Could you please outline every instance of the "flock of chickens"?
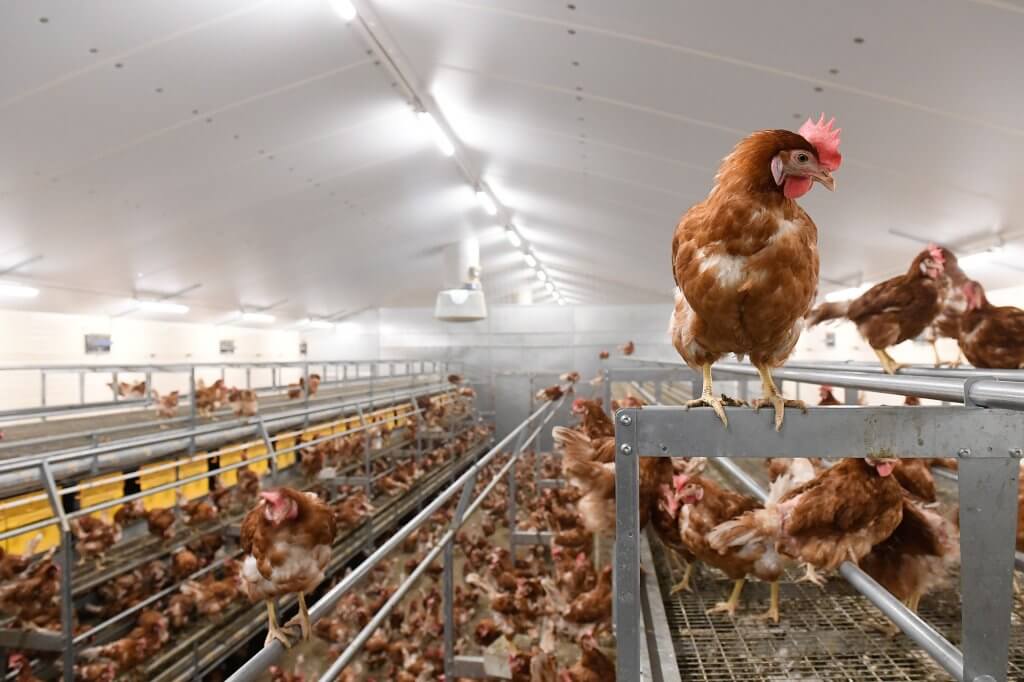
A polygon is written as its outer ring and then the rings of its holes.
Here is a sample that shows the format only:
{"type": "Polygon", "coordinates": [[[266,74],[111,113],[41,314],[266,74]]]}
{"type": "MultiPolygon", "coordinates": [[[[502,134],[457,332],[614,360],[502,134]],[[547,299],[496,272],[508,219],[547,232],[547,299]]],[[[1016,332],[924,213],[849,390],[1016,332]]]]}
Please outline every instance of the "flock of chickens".
{"type": "MultiPolygon", "coordinates": [[[[235,417],[249,417],[257,415],[259,408],[257,391],[227,386],[223,379],[218,379],[208,386],[200,378],[196,385],[194,399],[198,416],[206,418],[213,417],[214,412],[227,405],[235,417]]],[[[148,392],[153,399],[155,412],[159,418],[170,419],[177,415],[181,393],[177,390],[161,395],[157,390],[153,389],[148,392]]],[[[316,395],[322,380],[319,374],[310,373],[308,384],[304,376],[286,387],[288,400],[300,399],[307,394],[311,397],[316,395]]],[[[119,397],[141,399],[147,395],[147,381],[131,383],[122,381],[108,385],[119,397]]]]}
{"type": "MultiPolygon", "coordinates": [[[[938,501],[930,466],[956,466],[950,460],[905,460],[871,457],[844,460],[832,465],[820,459],[770,459],[765,462],[772,484],[766,503],[729,490],[703,474],[705,459],[641,458],[640,463],[640,526],[650,524],[672,555],[687,565],[685,576],[676,589],[687,591],[694,566],[699,562],[718,569],[736,582],[731,597],[710,609],[735,614],[745,580],[752,578],[771,583],[771,605],[764,617],[779,622],[778,581],[789,566],[804,566],[807,579],[822,584],[822,574],[834,571],[845,561],[854,562],[914,611],[924,595],[946,586],[959,561],[959,530],[957,508],[944,508],[938,501]]],[[[572,409],[583,417],[579,429],[556,427],[553,435],[563,454],[563,474],[583,493],[578,505],[586,528],[600,537],[615,535],[614,426],[598,400],[576,399],[572,409]]]]}
{"type": "Polygon", "coordinates": [[[965,356],[976,368],[1024,368],[1024,310],[990,305],[980,284],[965,277],[951,250],[930,244],[912,262],[907,272],[871,287],[854,301],[827,303],[811,310],[818,291],[819,263],[816,225],[796,201],[816,183],[835,191],[834,172],[841,166],[840,131],[822,115],[817,122],[809,118],[797,132],[764,129],[744,138],[722,162],[708,197],[688,210],[677,225],[672,242],[672,267],[678,294],[669,329],[672,343],[687,365],[703,373],[703,393],[689,405],[712,407],[727,427],[725,407],[739,402],[714,395],[711,366],[726,354],[747,355],[760,374],[765,395],[753,407],[770,406],[775,409],[777,430],[782,427],[785,406],[805,407],[801,401],[785,400],[776,387],[770,370],[783,364],[793,351],[804,325],[840,318],[851,319],[874,350],[886,371],[893,374],[900,368],[887,349],[930,328],[933,336],[956,338],[965,356]]]}
{"type": "MultiPolygon", "coordinates": [[[[227,488],[218,476],[210,476],[211,491],[206,495],[190,501],[179,495],[177,507],[145,509],[141,499],[119,507],[110,521],[93,515],[74,518],[71,523],[78,563],[101,569],[122,541],[123,531],[133,524],[144,525],[159,556],[99,584],[84,602],[76,604],[74,633],[87,632],[93,620],[111,617],[170,587],[180,585],[165,598],[138,612],[135,627],[117,640],[81,650],[74,676],[83,682],[108,681],[132,672],[156,655],[174,634],[201,620],[223,621],[245,595],[258,602],[270,594],[290,594],[312,589],[321,581],[336,533],[355,532],[375,511],[364,488],[340,484],[335,492],[326,485],[334,473],[364,462],[363,448],[368,446],[373,454],[374,489],[388,500],[409,491],[424,474],[464,454],[490,436],[490,427],[475,425],[451,435],[444,427],[450,420],[469,415],[472,407],[457,388],[449,402],[422,396],[418,419],[408,421],[402,442],[411,442],[420,430],[422,442],[445,441],[416,458],[378,457],[376,451],[388,447],[394,430],[382,423],[373,427],[371,436],[356,433],[304,447],[296,475],[303,490],[285,487],[263,491],[259,475],[247,467],[237,468],[237,483],[227,488]],[[239,548],[225,534],[230,525],[241,521],[239,548]],[[324,477],[310,462],[324,462],[334,469],[324,477]],[[320,533],[308,533],[313,518],[320,518],[320,533]],[[293,514],[288,499],[302,509],[293,514]],[[267,511],[284,509],[278,516],[267,511]]],[[[60,565],[54,561],[55,549],[32,558],[40,536],[31,542],[24,556],[0,553],[0,614],[9,618],[9,627],[60,631],[60,565]]],[[[26,654],[17,652],[8,661],[19,682],[38,680],[26,654]]],[[[279,628],[273,634],[288,639],[279,628]]],[[[301,634],[309,635],[308,621],[301,634]]]]}

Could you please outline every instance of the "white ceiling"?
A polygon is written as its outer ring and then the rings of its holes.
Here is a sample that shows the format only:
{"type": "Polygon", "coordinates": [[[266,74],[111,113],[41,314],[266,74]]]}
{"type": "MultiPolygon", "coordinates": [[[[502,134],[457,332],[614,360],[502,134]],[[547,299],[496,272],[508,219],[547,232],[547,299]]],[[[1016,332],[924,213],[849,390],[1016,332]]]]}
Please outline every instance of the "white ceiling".
{"type": "MultiPolygon", "coordinates": [[[[844,161],[835,195],[816,189],[803,202],[819,226],[825,278],[873,278],[902,269],[919,246],[889,230],[960,244],[1000,229],[1013,238],[1024,233],[1024,2],[1005,0],[802,1],[626,2],[619,0],[363,0],[356,2],[414,81],[436,100],[472,167],[479,170],[570,300],[590,303],[669,301],[669,242],[678,216],[707,193],[718,160],[749,130],[797,126],[808,115],[824,110],[842,125],[844,161]]],[[[93,0],[88,3],[38,0],[0,5],[0,270],[36,255],[43,258],[6,277],[44,289],[26,308],[108,314],[126,312],[133,292],[164,294],[202,284],[182,297],[195,320],[226,320],[241,306],[270,306],[282,320],[355,311],[374,305],[429,305],[441,281],[441,247],[471,233],[480,238],[488,297],[503,301],[532,278],[495,223],[480,210],[454,162],[438,153],[389,74],[356,31],[331,11],[327,0],[93,0]]],[[[1024,248],[1015,245],[972,272],[992,289],[1020,282],[1019,262],[1024,248]]]]}

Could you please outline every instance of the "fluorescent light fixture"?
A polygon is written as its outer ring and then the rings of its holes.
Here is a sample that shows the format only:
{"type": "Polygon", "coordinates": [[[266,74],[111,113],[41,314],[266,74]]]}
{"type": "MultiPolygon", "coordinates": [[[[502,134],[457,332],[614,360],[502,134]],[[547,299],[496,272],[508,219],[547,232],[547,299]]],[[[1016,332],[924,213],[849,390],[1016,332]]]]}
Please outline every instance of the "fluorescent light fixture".
{"type": "Polygon", "coordinates": [[[136,300],[138,308],[146,312],[181,314],[186,314],[190,308],[186,305],[169,301],[143,300],[136,300]]]}
{"type": "Polygon", "coordinates": [[[831,292],[825,295],[826,302],[839,302],[852,300],[857,298],[871,287],[872,283],[865,283],[859,286],[847,288],[831,292]]]}
{"type": "Polygon", "coordinates": [[[505,235],[510,244],[515,248],[519,248],[522,244],[522,240],[520,236],[517,232],[513,227],[506,227],[505,235]]]}
{"type": "Polygon", "coordinates": [[[353,20],[357,14],[357,10],[349,0],[330,0],[330,4],[332,8],[340,18],[347,22],[353,20]]]}
{"type": "Polygon", "coordinates": [[[419,119],[434,140],[443,155],[451,157],[454,153],[454,147],[451,141],[430,113],[425,111],[416,113],[419,119]]]}
{"type": "Polygon", "coordinates": [[[545,283],[545,287],[548,292],[554,294],[555,290],[555,286],[554,285],[550,280],[545,283]]]}
{"type": "Polygon", "coordinates": [[[242,320],[247,322],[262,323],[271,323],[275,321],[275,316],[271,314],[262,312],[249,312],[243,311],[239,314],[242,320]]]}
{"type": "Polygon", "coordinates": [[[450,289],[445,292],[454,304],[462,306],[461,305],[465,304],[468,299],[471,291],[467,289],[450,289]]]}
{"type": "Polygon", "coordinates": [[[536,274],[539,281],[545,282],[548,278],[547,273],[541,269],[537,269],[536,274]]]}
{"type": "Polygon", "coordinates": [[[39,289],[33,287],[12,283],[4,282],[0,282],[0,296],[19,298],[33,298],[37,297],[39,293],[39,289]]]}
{"type": "Polygon", "coordinates": [[[476,196],[478,201],[486,213],[491,216],[495,216],[497,213],[497,206],[492,196],[485,189],[478,189],[476,192],[476,196]]]}
{"type": "Polygon", "coordinates": [[[524,253],[524,259],[526,263],[529,267],[533,268],[537,267],[537,259],[532,254],[528,253],[524,253]]]}
{"type": "Polygon", "coordinates": [[[334,325],[330,322],[326,320],[309,318],[305,318],[299,323],[303,326],[315,329],[331,329],[334,325]]]}
{"type": "Polygon", "coordinates": [[[982,265],[990,261],[991,256],[999,253],[1004,250],[1002,245],[995,245],[987,249],[969,254],[958,258],[958,263],[962,266],[975,266],[982,265]]]}

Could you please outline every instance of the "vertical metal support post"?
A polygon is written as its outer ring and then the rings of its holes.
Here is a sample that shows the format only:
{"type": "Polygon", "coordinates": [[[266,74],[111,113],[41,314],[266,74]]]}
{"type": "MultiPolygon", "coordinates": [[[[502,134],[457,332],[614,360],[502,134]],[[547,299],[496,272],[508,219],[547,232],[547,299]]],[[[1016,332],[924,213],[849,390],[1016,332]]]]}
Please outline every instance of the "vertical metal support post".
{"type": "Polygon", "coordinates": [[[251,388],[251,367],[247,366],[245,373],[245,385],[247,390],[251,388]]]}
{"type": "Polygon", "coordinates": [[[661,378],[657,378],[655,381],[655,389],[654,393],[655,399],[655,403],[660,404],[662,401],[662,387],[663,383],[661,378]]]}
{"type": "Polygon", "coordinates": [[[272,374],[272,387],[276,389],[278,386],[278,368],[275,366],[271,368],[272,374]]]}
{"type": "MultiPolygon", "coordinates": [[[[40,370],[40,382],[41,402],[41,406],[45,407],[47,403],[46,400],[46,375],[47,375],[45,370],[40,370]]],[[[41,418],[41,421],[47,421],[45,416],[41,418]]]]}
{"type": "Polygon", "coordinates": [[[604,407],[609,416],[613,416],[612,404],[612,374],[610,370],[604,369],[602,373],[604,377],[603,386],[603,395],[604,407]]]}
{"type": "Polygon", "coordinates": [[[61,628],[64,645],[63,656],[63,682],[74,682],[74,673],[75,653],[73,642],[73,617],[72,574],[74,563],[71,545],[71,529],[48,461],[44,460],[40,466],[48,497],[55,516],[59,519],[61,535],[61,628]]]}
{"type": "Polygon", "coordinates": [[[84,405],[85,401],[85,374],[84,370],[78,371],[79,385],[79,403],[84,405]]]}
{"type": "Polygon", "coordinates": [[[634,408],[620,410],[615,424],[616,444],[615,470],[616,474],[616,539],[614,549],[614,607],[613,619],[617,644],[617,680],[641,680],[640,651],[640,619],[641,615],[639,558],[640,554],[639,519],[639,482],[637,430],[636,420],[640,411],[634,408]]]}
{"type": "Polygon", "coordinates": [[[195,453],[195,428],[197,420],[197,395],[196,390],[197,386],[195,366],[193,364],[190,369],[189,379],[190,387],[190,424],[191,428],[190,441],[188,452],[190,456],[195,453]]]}
{"type": "Polygon", "coordinates": [[[226,367],[222,365],[220,368],[220,378],[222,382],[226,382],[226,367]]]}
{"type": "Polygon", "coordinates": [[[369,392],[369,396],[372,401],[374,394],[374,380],[377,373],[377,365],[375,362],[371,362],[370,367],[369,392]]]}
{"type": "Polygon", "coordinates": [[[968,682],[1005,682],[1007,678],[1008,654],[1012,606],[1012,583],[1017,517],[1017,504],[1019,459],[1013,458],[971,458],[970,451],[961,449],[959,461],[959,476],[962,618],[962,648],[964,659],[964,680],[968,682]]]}
{"type": "Polygon", "coordinates": [[[446,680],[455,679],[453,667],[455,638],[454,623],[454,544],[455,536],[463,521],[464,516],[472,498],[476,483],[477,477],[475,472],[463,485],[458,503],[449,527],[452,532],[452,538],[445,544],[444,553],[442,594],[443,598],[444,619],[443,623],[444,631],[444,671],[446,680]]]}
{"type": "Polygon", "coordinates": [[[258,425],[261,437],[263,440],[268,453],[270,456],[271,481],[275,486],[278,482],[278,466],[277,457],[275,453],[275,449],[271,440],[262,415],[258,417],[258,425]]]}
{"type": "Polygon", "coordinates": [[[309,413],[310,386],[309,381],[309,363],[305,361],[303,370],[304,374],[304,389],[303,393],[304,405],[306,412],[304,416],[304,427],[308,429],[310,420],[309,413]]]}
{"type": "Polygon", "coordinates": [[[848,405],[859,405],[859,390],[851,388],[845,388],[844,391],[844,403],[848,405]]]}
{"type": "MultiPolygon", "coordinates": [[[[120,397],[118,388],[119,378],[119,374],[116,370],[111,373],[112,380],[111,385],[112,394],[114,402],[118,401],[120,397]]],[[[147,388],[151,388],[151,386],[147,386],[147,388]]]]}
{"type": "MultiPolygon", "coordinates": [[[[513,564],[516,558],[516,540],[515,531],[517,527],[517,486],[516,475],[518,459],[510,467],[508,474],[508,487],[509,495],[507,511],[507,519],[509,531],[509,548],[513,564]]],[[[515,444],[511,451],[511,456],[517,458],[522,449],[529,427],[522,430],[516,439],[515,444]]]]}
{"type": "Polygon", "coordinates": [[[151,400],[153,386],[152,385],[152,372],[148,370],[145,374],[145,393],[144,397],[148,405],[151,400]]]}
{"type": "Polygon", "coordinates": [[[742,378],[738,380],[738,398],[743,401],[748,401],[749,397],[749,383],[746,378],[742,378]]]}
{"type": "Polygon", "coordinates": [[[370,453],[370,441],[368,425],[369,425],[361,405],[357,405],[357,410],[361,426],[363,427],[364,457],[364,475],[366,479],[364,489],[368,499],[372,499],[373,490],[372,483],[372,461],[370,453]]]}

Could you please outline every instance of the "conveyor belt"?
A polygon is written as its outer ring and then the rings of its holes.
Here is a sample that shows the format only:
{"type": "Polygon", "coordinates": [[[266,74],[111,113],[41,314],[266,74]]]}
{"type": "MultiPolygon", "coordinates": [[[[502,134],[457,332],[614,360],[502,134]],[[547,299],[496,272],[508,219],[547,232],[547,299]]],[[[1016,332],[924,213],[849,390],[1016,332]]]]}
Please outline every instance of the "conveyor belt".
{"type": "MultiPolygon", "coordinates": [[[[4,442],[0,447],[0,460],[24,455],[92,445],[91,438],[74,434],[113,427],[128,427],[99,436],[98,442],[105,443],[161,432],[166,423],[157,418],[153,408],[132,408],[116,412],[64,418],[51,418],[44,422],[17,424],[4,427],[4,442]],[[30,439],[46,439],[39,442],[18,443],[30,439]],[[55,438],[64,435],[68,437],[55,438]]],[[[365,380],[352,380],[340,385],[328,386],[324,384],[310,403],[314,404],[358,396],[369,396],[369,382],[365,380]]],[[[436,383],[440,378],[435,375],[419,375],[415,377],[376,378],[372,384],[375,393],[436,383]]],[[[300,407],[304,404],[303,400],[290,400],[283,394],[265,395],[259,398],[260,414],[266,415],[278,411],[300,407]]],[[[197,418],[197,424],[214,423],[232,418],[229,409],[218,411],[214,418],[197,418]]],[[[188,406],[179,407],[179,416],[188,416],[188,406]]],[[[184,424],[174,423],[177,429],[184,424]]]]}
{"type": "MultiPolygon", "coordinates": [[[[266,627],[266,608],[261,604],[251,605],[243,601],[239,607],[225,616],[220,623],[204,621],[188,631],[176,634],[173,642],[158,654],[144,670],[138,671],[144,679],[154,682],[166,682],[197,679],[196,670],[203,674],[217,665],[239,647],[266,627]]],[[[366,525],[352,531],[335,544],[328,575],[338,572],[361,552],[366,544],[368,532],[373,541],[391,530],[398,521],[416,509],[419,503],[442,487],[451,476],[456,475],[487,449],[486,442],[465,454],[460,460],[448,462],[421,478],[409,493],[392,496],[382,505],[379,499],[374,503],[378,510],[371,521],[368,531],[366,525]]],[[[291,605],[294,600],[286,600],[285,604],[291,605]]]]}

